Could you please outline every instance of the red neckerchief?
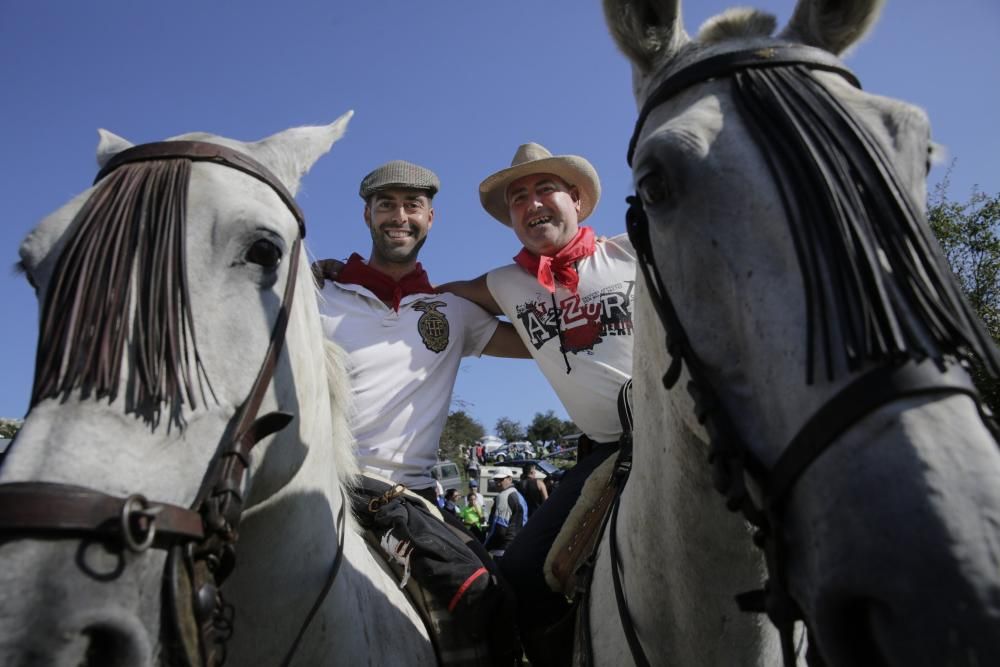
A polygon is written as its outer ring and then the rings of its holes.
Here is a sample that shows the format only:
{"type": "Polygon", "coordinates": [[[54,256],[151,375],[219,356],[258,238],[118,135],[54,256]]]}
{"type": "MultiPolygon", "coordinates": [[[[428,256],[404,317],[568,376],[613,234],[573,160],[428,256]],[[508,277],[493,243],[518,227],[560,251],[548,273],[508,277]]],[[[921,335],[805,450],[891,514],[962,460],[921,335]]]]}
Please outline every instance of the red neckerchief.
{"type": "Polygon", "coordinates": [[[426,272],[418,261],[414,270],[396,281],[389,276],[368,265],[360,255],[353,253],[347,262],[340,270],[336,282],[344,284],[356,284],[367,288],[384,302],[391,303],[394,310],[398,311],[400,302],[403,297],[412,294],[436,294],[437,290],[432,287],[428,280],[426,272]]]}
{"type": "Polygon", "coordinates": [[[591,227],[582,226],[578,231],[575,237],[553,256],[538,256],[523,248],[513,259],[520,266],[529,273],[536,276],[539,283],[551,293],[555,293],[555,282],[558,281],[573,293],[577,292],[579,277],[574,263],[578,260],[590,256],[595,252],[595,234],[591,227]]]}

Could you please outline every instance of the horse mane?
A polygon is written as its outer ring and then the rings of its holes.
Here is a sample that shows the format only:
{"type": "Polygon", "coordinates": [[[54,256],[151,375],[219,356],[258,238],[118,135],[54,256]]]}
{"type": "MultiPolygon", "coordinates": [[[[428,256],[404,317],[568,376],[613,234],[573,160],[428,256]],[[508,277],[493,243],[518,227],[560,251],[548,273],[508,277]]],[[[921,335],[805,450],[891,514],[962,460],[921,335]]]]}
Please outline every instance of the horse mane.
{"type": "Polygon", "coordinates": [[[352,408],[352,393],[346,371],[346,354],[337,344],[325,338],[323,347],[325,366],[330,398],[330,414],[333,427],[333,439],[336,444],[334,454],[337,472],[342,486],[356,486],[356,479],[360,474],[354,443],[354,439],[349,426],[349,418],[352,408]]]}
{"type": "Polygon", "coordinates": [[[994,345],[965,299],[927,225],[923,207],[912,200],[890,160],[871,131],[803,65],[744,70],[732,75],[734,97],[782,195],[806,291],[807,323],[807,382],[812,382],[819,356],[830,380],[842,361],[850,372],[858,370],[865,361],[899,362],[929,358],[943,366],[946,356],[977,356],[995,378],[1000,372],[1000,360],[994,345]]]}
{"type": "Polygon", "coordinates": [[[191,163],[187,160],[137,162],[120,167],[103,179],[75,217],[65,246],[57,262],[42,311],[31,406],[52,396],[66,399],[77,389],[83,396],[114,401],[121,391],[121,365],[127,344],[133,358],[124,387],[126,412],[136,412],[155,424],[165,403],[171,418],[182,428],[181,405],[197,406],[196,394],[207,403],[205,387],[212,391],[197,351],[188,289],[185,253],[185,211],[191,163]]]}

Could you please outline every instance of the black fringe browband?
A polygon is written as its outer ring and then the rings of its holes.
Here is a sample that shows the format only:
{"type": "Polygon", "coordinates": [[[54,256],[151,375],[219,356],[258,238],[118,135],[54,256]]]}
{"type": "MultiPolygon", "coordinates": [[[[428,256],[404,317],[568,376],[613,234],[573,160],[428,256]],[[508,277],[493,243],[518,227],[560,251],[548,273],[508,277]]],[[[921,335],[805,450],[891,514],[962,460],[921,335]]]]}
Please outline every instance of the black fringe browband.
{"type": "Polygon", "coordinates": [[[734,96],[753,136],[768,163],[783,198],[805,286],[807,314],[807,382],[814,381],[818,357],[828,378],[832,380],[838,360],[854,371],[867,361],[898,363],[906,359],[932,359],[943,365],[945,355],[976,355],[994,377],[1000,376],[1000,361],[991,338],[965,299],[926,223],[923,210],[904,189],[894,167],[869,129],[818,81],[806,65],[741,70],[733,75],[734,96]]]}
{"type": "Polygon", "coordinates": [[[192,162],[183,158],[126,164],[117,168],[100,183],[72,222],[68,240],[57,262],[43,307],[31,405],[52,397],[66,399],[77,389],[83,397],[116,399],[121,391],[121,366],[126,353],[130,355],[124,389],[126,410],[158,422],[163,403],[168,404],[168,413],[180,424],[181,405],[197,406],[195,383],[205,403],[205,385],[212,391],[197,351],[185,262],[187,190],[192,162]]]}

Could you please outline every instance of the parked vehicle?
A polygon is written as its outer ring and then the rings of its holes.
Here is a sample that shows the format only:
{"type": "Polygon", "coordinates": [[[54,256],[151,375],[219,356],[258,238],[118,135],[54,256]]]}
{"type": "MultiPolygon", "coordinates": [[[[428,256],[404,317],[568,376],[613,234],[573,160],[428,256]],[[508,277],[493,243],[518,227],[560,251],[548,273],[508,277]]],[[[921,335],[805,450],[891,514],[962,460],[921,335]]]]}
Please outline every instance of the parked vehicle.
{"type": "Polygon", "coordinates": [[[514,441],[500,447],[487,455],[487,459],[499,464],[504,463],[512,459],[521,459],[534,457],[536,453],[530,442],[526,441],[514,441]]]}
{"type": "Polygon", "coordinates": [[[442,491],[446,491],[450,488],[457,489],[460,493],[464,493],[465,489],[459,466],[455,463],[449,460],[446,460],[437,462],[431,469],[431,476],[441,484],[442,491]]]}
{"type": "Polygon", "coordinates": [[[498,449],[504,446],[504,442],[499,437],[492,435],[486,435],[479,441],[483,448],[484,456],[488,458],[494,452],[498,449]]]}

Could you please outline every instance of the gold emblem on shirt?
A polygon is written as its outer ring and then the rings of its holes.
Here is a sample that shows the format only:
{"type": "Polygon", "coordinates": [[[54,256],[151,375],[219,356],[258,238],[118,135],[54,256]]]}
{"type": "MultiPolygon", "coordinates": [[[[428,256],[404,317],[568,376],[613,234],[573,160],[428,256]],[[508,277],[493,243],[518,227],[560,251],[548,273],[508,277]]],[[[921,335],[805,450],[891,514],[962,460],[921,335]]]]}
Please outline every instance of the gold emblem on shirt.
{"type": "Polygon", "coordinates": [[[436,308],[446,306],[446,302],[436,301],[430,302],[420,301],[413,304],[412,308],[423,313],[417,322],[417,328],[426,347],[435,353],[439,353],[447,347],[449,340],[450,328],[449,323],[445,315],[436,308]]]}

